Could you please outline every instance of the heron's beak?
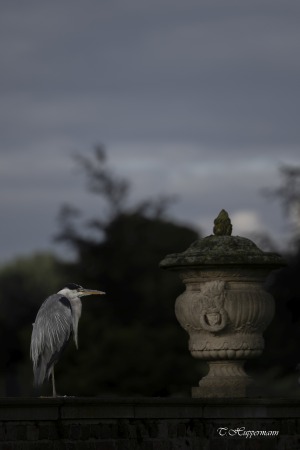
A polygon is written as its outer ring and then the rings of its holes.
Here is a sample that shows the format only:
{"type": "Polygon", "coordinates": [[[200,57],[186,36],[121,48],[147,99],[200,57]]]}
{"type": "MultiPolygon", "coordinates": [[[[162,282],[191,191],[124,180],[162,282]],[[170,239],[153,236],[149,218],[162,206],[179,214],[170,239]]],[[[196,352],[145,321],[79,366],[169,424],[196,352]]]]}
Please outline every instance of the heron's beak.
{"type": "Polygon", "coordinates": [[[81,296],[96,295],[104,295],[105,293],[105,292],[97,290],[86,289],[82,288],[80,291],[81,296]]]}

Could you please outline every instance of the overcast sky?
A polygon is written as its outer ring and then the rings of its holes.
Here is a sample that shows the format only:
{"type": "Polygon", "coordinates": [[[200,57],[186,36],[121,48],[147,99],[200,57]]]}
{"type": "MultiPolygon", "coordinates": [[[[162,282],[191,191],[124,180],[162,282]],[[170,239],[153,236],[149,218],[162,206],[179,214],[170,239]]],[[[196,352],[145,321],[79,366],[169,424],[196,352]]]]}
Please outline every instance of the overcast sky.
{"type": "Polygon", "coordinates": [[[278,203],[272,202],[261,195],[261,188],[279,186],[278,169],[281,164],[300,165],[300,90],[300,3],[293,0],[228,1],[224,0],[53,0],[2,0],[0,8],[1,101],[0,106],[0,200],[1,214],[0,261],[4,262],[17,256],[44,249],[59,250],[51,239],[57,230],[57,216],[62,203],[70,203],[91,212],[96,200],[85,191],[85,184],[72,158],[73,153],[91,154],[94,144],[103,143],[107,150],[110,166],[132,182],[132,201],[159,195],[178,195],[178,201],[171,206],[170,214],[174,219],[191,224],[206,234],[212,233],[212,221],[222,208],[228,209],[233,223],[233,233],[246,236],[255,231],[268,232],[282,242],[287,234],[286,224],[278,203]]]}

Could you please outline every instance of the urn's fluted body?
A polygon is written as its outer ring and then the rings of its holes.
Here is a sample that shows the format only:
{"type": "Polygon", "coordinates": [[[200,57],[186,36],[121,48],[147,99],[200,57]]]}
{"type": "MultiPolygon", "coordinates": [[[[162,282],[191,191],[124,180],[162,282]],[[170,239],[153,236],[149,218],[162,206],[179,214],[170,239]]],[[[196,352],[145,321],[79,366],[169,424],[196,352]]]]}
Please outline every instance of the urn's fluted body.
{"type": "Polygon", "coordinates": [[[260,355],[264,346],[262,334],[274,316],[274,302],[272,297],[262,289],[261,284],[257,283],[230,281],[211,281],[202,283],[192,284],[187,283],[187,290],[177,298],[175,309],[177,319],[190,336],[189,348],[193,356],[203,359],[218,359],[223,358],[236,359],[256,357],[260,355]]]}
{"type": "Polygon", "coordinates": [[[264,347],[263,333],[274,316],[274,300],[265,290],[263,285],[270,271],[284,265],[281,257],[272,253],[263,253],[250,239],[228,236],[210,236],[195,242],[186,252],[167,256],[161,263],[162,267],[178,271],[186,289],[176,300],[175,309],[176,316],[180,324],[189,334],[189,350],[193,356],[208,362],[210,371],[199,383],[199,387],[193,388],[193,397],[238,397],[247,395],[247,387],[251,381],[243,369],[245,360],[259,356],[262,352],[264,347]]]}

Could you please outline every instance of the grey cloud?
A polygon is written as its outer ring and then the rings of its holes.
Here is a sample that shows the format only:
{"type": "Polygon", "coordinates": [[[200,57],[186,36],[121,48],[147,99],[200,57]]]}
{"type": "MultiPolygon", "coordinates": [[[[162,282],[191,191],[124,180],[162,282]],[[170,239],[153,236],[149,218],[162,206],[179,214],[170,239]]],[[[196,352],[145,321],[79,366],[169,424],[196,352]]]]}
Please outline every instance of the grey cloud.
{"type": "Polygon", "coordinates": [[[300,33],[298,19],[300,5],[292,0],[254,0],[250,2],[211,0],[154,0],[148,3],[137,0],[118,0],[102,1],[62,0],[58,3],[30,0],[25,2],[3,2],[0,19],[1,93],[0,118],[0,182],[3,195],[0,204],[6,208],[6,234],[11,221],[18,232],[10,240],[12,254],[23,247],[21,236],[33,247],[47,241],[53,232],[56,214],[62,201],[85,203],[87,212],[91,213],[93,201],[83,195],[84,181],[76,172],[70,155],[75,151],[88,152],[99,140],[107,146],[112,166],[133,181],[132,201],[139,197],[174,192],[181,199],[170,209],[175,216],[199,224],[227,205],[233,210],[257,208],[264,222],[280,227],[275,207],[264,210],[264,202],[258,191],[260,186],[276,182],[277,167],[282,162],[299,163],[300,128],[298,123],[300,99],[299,86],[300,64],[298,48],[300,33]],[[43,211],[40,229],[32,222],[39,211],[43,211]]]}

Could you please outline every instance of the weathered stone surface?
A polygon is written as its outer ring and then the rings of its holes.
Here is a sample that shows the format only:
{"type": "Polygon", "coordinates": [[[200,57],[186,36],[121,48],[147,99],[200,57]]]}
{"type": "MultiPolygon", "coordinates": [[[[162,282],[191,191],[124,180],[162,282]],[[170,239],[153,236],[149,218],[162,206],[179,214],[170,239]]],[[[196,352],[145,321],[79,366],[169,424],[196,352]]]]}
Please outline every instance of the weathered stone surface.
{"type": "Polygon", "coordinates": [[[232,233],[232,226],[231,221],[227,212],[223,209],[222,209],[218,216],[214,221],[214,226],[213,231],[215,235],[222,236],[231,235],[232,233]]]}
{"type": "Polygon", "coordinates": [[[243,399],[174,399],[168,398],[100,399],[76,398],[51,400],[58,419],[54,421],[42,420],[47,415],[42,411],[48,407],[42,399],[38,402],[31,398],[0,399],[0,425],[3,431],[3,438],[0,444],[0,450],[61,450],[72,449],[76,450],[125,449],[135,450],[150,449],[177,450],[181,449],[208,450],[219,448],[238,448],[236,444],[242,444],[247,449],[261,448],[288,449],[294,448],[300,437],[300,404],[299,399],[274,399],[267,398],[243,399]],[[63,419],[61,414],[65,407],[77,409],[77,417],[73,419],[63,419]],[[131,417],[120,417],[119,411],[130,404],[131,417]],[[243,429],[248,433],[256,433],[252,438],[247,438],[245,434],[240,437],[237,432],[238,429],[243,429]],[[263,430],[279,432],[270,436],[257,436],[258,432],[263,430]],[[10,409],[10,416],[17,418],[8,422],[4,419],[7,409],[10,409]],[[29,408],[33,410],[32,417],[41,417],[41,419],[29,419],[26,412],[29,408]],[[66,433],[51,433],[52,428],[65,429],[66,433]],[[225,434],[221,436],[218,431],[222,427],[225,434]],[[107,403],[111,403],[111,410],[107,410],[107,403]],[[83,416],[79,415],[83,406],[83,416]],[[247,446],[250,440],[254,445],[247,446]],[[90,432],[85,435],[85,428],[90,432]],[[96,426],[98,431],[92,432],[96,426]],[[46,425],[50,430],[45,430],[46,425]],[[21,429],[26,431],[20,433],[21,429]]]}
{"type": "Polygon", "coordinates": [[[246,238],[238,236],[223,236],[211,235],[196,241],[184,252],[167,255],[160,263],[161,268],[173,270],[180,270],[187,267],[216,266],[231,265],[255,265],[268,266],[270,270],[284,266],[285,264],[281,256],[272,252],[264,252],[260,249],[250,240],[246,238]]]}

